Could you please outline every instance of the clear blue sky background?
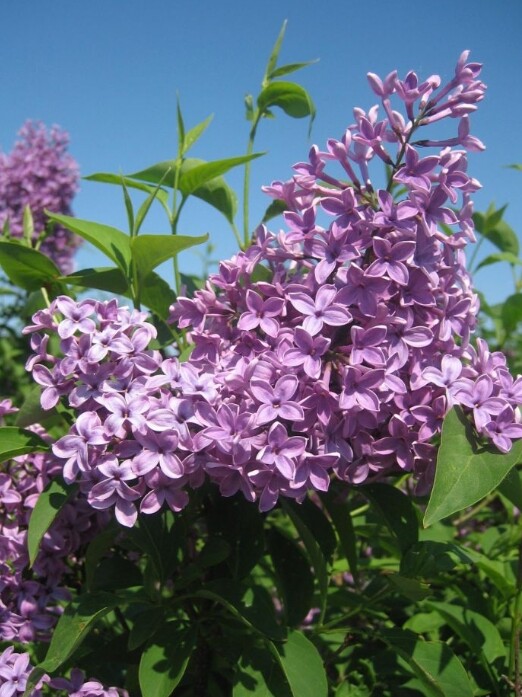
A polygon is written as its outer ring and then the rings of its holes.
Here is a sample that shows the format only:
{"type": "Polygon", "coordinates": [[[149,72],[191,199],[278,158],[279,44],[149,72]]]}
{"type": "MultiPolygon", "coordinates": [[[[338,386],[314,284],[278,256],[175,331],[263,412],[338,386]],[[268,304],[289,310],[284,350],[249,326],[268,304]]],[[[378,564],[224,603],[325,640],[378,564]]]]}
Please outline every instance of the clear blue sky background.
{"type": "MultiPolygon", "coordinates": [[[[249,128],[244,118],[243,97],[257,91],[270,49],[285,17],[289,21],[281,58],[282,63],[320,58],[319,62],[294,76],[309,90],[318,109],[311,140],[307,136],[308,124],[279,114],[276,121],[262,123],[256,149],[269,151],[269,155],[255,163],[252,184],[252,220],[258,219],[269,201],[258,191],[262,184],[291,177],[291,165],[305,158],[312,142],[323,146],[328,137],[339,137],[351,121],[353,106],[370,107],[375,101],[365,77],[368,70],[384,75],[396,67],[401,74],[413,68],[422,78],[436,72],[449,79],[461,50],[472,49],[472,59],[485,63],[483,78],[490,90],[472,121],[472,132],[486,142],[487,152],[471,156],[470,171],[485,187],[475,198],[478,211],[493,201],[498,205],[509,202],[506,220],[522,235],[522,174],[504,166],[522,160],[521,132],[522,82],[522,2],[518,0],[458,0],[374,2],[269,0],[254,3],[243,0],[183,2],[171,0],[93,0],[75,3],[70,0],[19,0],[1,3],[0,80],[0,147],[9,151],[19,127],[27,117],[61,125],[71,133],[71,150],[85,175],[96,171],[131,172],[176,155],[175,104],[178,91],[188,127],[214,113],[214,121],[192,155],[210,160],[244,153],[249,128]]],[[[84,181],[74,204],[75,215],[125,228],[125,216],[120,193],[116,188],[84,181]]],[[[228,257],[236,251],[233,237],[222,217],[198,205],[187,206],[179,232],[186,234],[210,233],[218,257],[228,257]]],[[[512,292],[508,270],[491,266],[491,272],[480,271],[475,282],[495,301],[512,292]]],[[[79,268],[106,263],[86,245],[77,258],[79,268]]],[[[167,233],[167,224],[158,210],[150,220],[147,232],[167,233]]],[[[201,269],[197,256],[187,252],[182,262],[186,271],[201,269]]],[[[240,187],[240,174],[227,177],[230,184],[240,187]]]]}

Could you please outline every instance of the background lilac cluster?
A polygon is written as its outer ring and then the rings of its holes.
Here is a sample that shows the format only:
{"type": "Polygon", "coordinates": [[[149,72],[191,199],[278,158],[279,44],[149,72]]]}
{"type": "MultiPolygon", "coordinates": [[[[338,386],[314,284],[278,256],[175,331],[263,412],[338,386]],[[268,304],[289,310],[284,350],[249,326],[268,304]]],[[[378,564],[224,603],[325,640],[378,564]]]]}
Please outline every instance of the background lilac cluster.
{"type": "MultiPolygon", "coordinates": [[[[31,697],[41,697],[45,694],[60,695],[69,695],[69,697],[127,697],[128,693],[124,690],[113,687],[105,688],[101,683],[94,679],[86,680],[83,672],[73,668],[70,679],[54,678],[44,675],[40,680],[35,689],[31,691],[31,697]]],[[[24,694],[30,674],[33,668],[29,653],[17,653],[12,646],[3,651],[0,655],[0,694],[4,697],[16,697],[24,694]]]]}
{"type": "Polygon", "coordinates": [[[48,409],[64,398],[78,417],[70,432],[53,445],[53,454],[62,461],[65,481],[76,481],[96,509],[112,508],[123,525],[134,525],[138,512],[153,513],[165,504],[176,512],[188,502],[187,487],[199,486],[208,476],[226,497],[240,491],[266,511],[275,505],[280,495],[300,500],[310,491],[327,491],[332,474],[351,485],[399,472],[414,473],[421,493],[431,485],[442,419],[453,405],[461,405],[479,433],[505,453],[522,433],[518,405],[522,400],[522,379],[510,376],[503,354],[490,352],[485,342],[470,343],[479,307],[465,263],[464,247],[474,239],[471,195],[481,185],[467,174],[466,150],[482,150],[483,144],[470,133],[469,117],[485,94],[478,63],[467,63],[468,52],[462,53],[451,81],[443,86],[438,75],[421,82],[413,72],[400,79],[395,71],[383,79],[370,73],[370,85],[381,101],[382,118],[377,107],[354,110],[354,122],[339,140],[330,139],[324,152],[313,146],[307,162],[297,164],[292,180],[265,187],[270,195],[286,203],[286,230],[275,234],[261,226],[248,249],[225,262],[193,299],[181,298],[172,310],[172,321],[185,331],[194,348],[187,362],[163,357],[148,347],[156,332],[143,314],[91,299],[76,303],[63,295],[34,317],[33,356],[28,364],[36,381],[43,386],[42,405],[48,409]],[[419,131],[446,118],[456,132],[442,137],[419,138],[419,131]],[[58,334],[62,355],[50,355],[47,338],[58,334]],[[369,176],[375,161],[377,178],[386,165],[388,174],[381,188],[369,176]],[[429,147],[431,155],[422,157],[419,150],[429,147]]]}
{"type": "MultiPolygon", "coordinates": [[[[0,641],[14,641],[25,643],[50,640],[50,634],[59,617],[62,601],[70,598],[66,586],[75,583],[81,559],[79,554],[84,545],[98,533],[105,521],[83,500],[76,497],[64,506],[43,538],[38,555],[31,570],[27,548],[27,530],[30,516],[40,494],[53,478],[62,472],[61,462],[49,454],[33,453],[4,462],[0,476],[0,641]]],[[[0,402],[0,418],[14,411],[9,401],[0,402]]],[[[48,438],[42,428],[37,428],[39,435],[48,438]]]]}
{"type": "MultiPolygon", "coordinates": [[[[21,237],[23,233],[23,214],[26,206],[30,207],[34,222],[34,241],[44,232],[46,223],[45,209],[58,213],[71,215],[71,202],[78,188],[79,171],[75,161],[67,151],[69,140],[68,133],[55,126],[48,130],[42,123],[27,121],[18,133],[19,137],[10,153],[0,153],[0,229],[8,221],[10,233],[13,237],[21,237]]],[[[53,227],[52,232],[44,237],[40,250],[54,261],[63,273],[72,272],[72,257],[81,239],[59,225],[53,227]]]]}

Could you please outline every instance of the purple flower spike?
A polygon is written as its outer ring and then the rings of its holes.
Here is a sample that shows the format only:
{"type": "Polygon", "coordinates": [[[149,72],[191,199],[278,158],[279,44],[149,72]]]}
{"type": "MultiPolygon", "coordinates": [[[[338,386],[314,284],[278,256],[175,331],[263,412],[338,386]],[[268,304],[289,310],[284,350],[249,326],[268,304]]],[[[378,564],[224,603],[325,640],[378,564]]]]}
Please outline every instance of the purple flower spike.
{"type": "Polygon", "coordinates": [[[296,460],[304,453],[306,441],[305,437],[289,437],[285,427],[280,423],[276,422],[271,427],[268,433],[268,444],[258,452],[257,459],[266,464],[274,464],[277,469],[283,476],[289,480],[294,480],[296,469],[296,460]]]}
{"type": "Polygon", "coordinates": [[[273,318],[280,315],[284,307],[284,300],[281,298],[273,297],[263,300],[260,295],[253,290],[249,289],[246,294],[246,303],[249,311],[242,314],[238,322],[238,328],[247,331],[251,330],[259,326],[268,336],[276,337],[279,327],[278,322],[273,318]]]}
{"type": "Polygon", "coordinates": [[[315,379],[319,378],[321,373],[322,363],[321,359],[330,345],[330,340],[323,337],[314,337],[301,327],[297,327],[294,334],[294,342],[297,348],[292,348],[285,352],[284,357],[285,363],[290,366],[303,366],[303,369],[308,376],[315,379]]]}

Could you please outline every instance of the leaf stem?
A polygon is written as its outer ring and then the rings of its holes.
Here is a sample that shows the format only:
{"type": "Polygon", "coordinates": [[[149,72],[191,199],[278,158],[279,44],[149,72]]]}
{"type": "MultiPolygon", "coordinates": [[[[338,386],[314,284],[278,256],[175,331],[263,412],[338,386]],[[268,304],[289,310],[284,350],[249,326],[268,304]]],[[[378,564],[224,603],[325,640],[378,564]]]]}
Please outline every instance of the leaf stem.
{"type": "MultiPolygon", "coordinates": [[[[245,171],[243,191],[243,247],[246,248],[249,244],[250,240],[249,221],[249,195],[250,185],[251,161],[249,160],[245,165],[245,171]]],[[[253,153],[254,143],[258,125],[261,117],[261,113],[259,109],[256,109],[253,116],[253,124],[249,136],[247,151],[247,155],[251,155],[253,153]]]]}

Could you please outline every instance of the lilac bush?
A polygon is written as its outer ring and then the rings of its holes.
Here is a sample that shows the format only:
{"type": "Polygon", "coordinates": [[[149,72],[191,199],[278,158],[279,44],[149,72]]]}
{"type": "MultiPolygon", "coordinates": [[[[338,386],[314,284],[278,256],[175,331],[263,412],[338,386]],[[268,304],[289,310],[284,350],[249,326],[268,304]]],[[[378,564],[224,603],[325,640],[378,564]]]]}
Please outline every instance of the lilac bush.
{"type": "Polygon", "coordinates": [[[54,261],[63,273],[72,272],[72,258],[81,240],[63,227],[56,224],[50,233],[45,232],[47,221],[45,209],[58,213],[71,214],[71,202],[78,189],[79,172],[77,163],[67,151],[69,140],[68,134],[57,126],[48,129],[40,122],[27,121],[18,132],[19,137],[10,153],[0,153],[0,228],[8,224],[10,234],[17,239],[23,236],[23,216],[26,206],[30,207],[34,223],[33,242],[41,241],[40,250],[54,261]]]}
{"type": "Polygon", "coordinates": [[[307,162],[298,163],[291,181],[273,183],[265,192],[285,203],[287,232],[258,227],[249,247],[224,263],[193,298],[182,298],[172,307],[171,322],[184,331],[193,351],[184,363],[150,348],[157,332],[144,313],[118,306],[117,301],[74,300],[62,295],[33,317],[31,371],[43,389],[41,406],[50,410],[62,399],[78,416],[70,431],[52,445],[66,482],[78,482],[90,505],[99,510],[113,509],[120,524],[134,526],[139,512],[154,513],[164,504],[178,512],[188,503],[188,490],[210,479],[225,497],[239,492],[266,512],[283,496],[302,501],[309,491],[327,492],[332,476],[352,486],[398,473],[412,473],[422,494],[428,491],[433,481],[437,442],[445,414],[456,404],[464,410],[478,435],[506,453],[522,434],[520,414],[522,379],[511,377],[503,354],[491,351],[483,340],[469,341],[477,325],[479,302],[466,267],[465,246],[474,239],[471,196],[481,185],[467,173],[466,151],[481,151],[484,144],[470,133],[469,118],[484,95],[480,64],[468,62],[468,52],[463,52],[447,85],[435,74],[423,82],[411,71],[401,80],[395,71],[383,79],[369,73],[369,81],[383,108],[354,109],[354,121],[340,138],[328,140],[325,151],[313,146],[307,162]],[[442,119],[458,120],[457,136],[438,140],[424,136],[423,130],[442,119]],[[369,173],[374,165],[387,168],[387,180],[379,186],[369,173]],[[48,353],[48,335],[59,337],[61,356],[48,353]],[[420,156],[423,147],[436,154],[420,156]]]}

